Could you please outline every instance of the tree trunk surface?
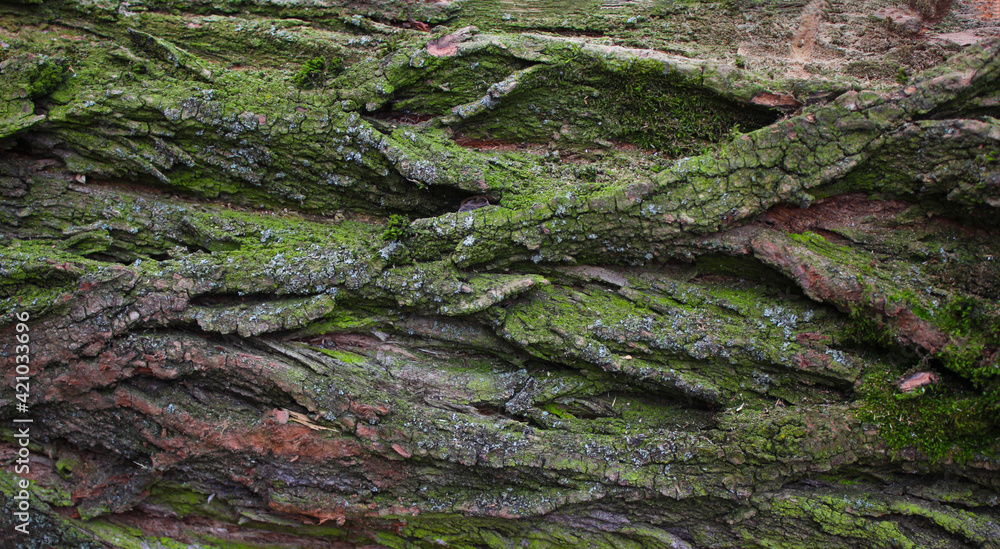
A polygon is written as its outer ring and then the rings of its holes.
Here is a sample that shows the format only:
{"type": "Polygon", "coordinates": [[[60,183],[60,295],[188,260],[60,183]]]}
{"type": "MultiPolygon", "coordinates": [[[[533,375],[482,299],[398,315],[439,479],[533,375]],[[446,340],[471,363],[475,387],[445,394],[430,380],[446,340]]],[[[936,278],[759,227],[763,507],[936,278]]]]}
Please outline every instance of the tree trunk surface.
{"type": "Polygon", "coordinates": [[[0,4],[0,358],[3,376],[0,440],[0,546],[22,548],[657,547],[1000,547],[1000,17],[992,3],[793,2],[553,1],[136,0],[6,1],[0,4]]]}

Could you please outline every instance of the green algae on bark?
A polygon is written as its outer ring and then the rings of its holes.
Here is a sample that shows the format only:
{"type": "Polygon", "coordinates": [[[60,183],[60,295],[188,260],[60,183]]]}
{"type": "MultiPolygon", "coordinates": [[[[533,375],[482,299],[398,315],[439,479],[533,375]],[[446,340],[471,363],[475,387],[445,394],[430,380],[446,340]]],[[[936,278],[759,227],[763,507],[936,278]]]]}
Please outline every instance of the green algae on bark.
{"type": "MultiPolygon", "coordinates": [[[[207,2],[49,3],[34,12],[5,4],[3,92],[0,139],[0,298],[4,315],[31,312],[36,518],[44,543],[229,547],[434,546],[550,547],[987,546],[998,534],[998,254],[995,90],[1000,74],[996,40],[971,49],[899,87],[865,91],[861,82],[782,79],[735,68],[707,54],[717,43],[649,50],[639,31],[691,27],[680,8],[658,3],[651,12],[544,1],[534,11],[469,2],[367,4],[207,2]],[[298,89],[319,58],[345,65],[298,89]],[[901,381],[914,373],[933,381],[910,392],[901,381]],[[457,211],[471,196],[485,197],[486,207],[457,211]]],[[[697,13],[722,13],[720,6],[698,5],[697,13]]],[[[7,429],[0,450],[15,449],[7,429]]],[[[5,493],[14,474],[0,471],[5,493]]]]}

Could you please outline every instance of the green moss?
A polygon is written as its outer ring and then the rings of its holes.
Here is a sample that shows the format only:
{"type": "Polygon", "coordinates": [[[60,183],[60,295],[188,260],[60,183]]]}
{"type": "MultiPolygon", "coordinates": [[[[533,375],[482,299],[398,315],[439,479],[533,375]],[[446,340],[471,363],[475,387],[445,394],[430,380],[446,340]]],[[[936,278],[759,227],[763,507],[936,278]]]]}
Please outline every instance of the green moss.
{"type": "Polygon", "coordinates": [[[735,124],[751,130],[761,127],[774,119],[763,111],[756,112],[752,109],[734,110],[725,102],[707,92],[700,92],[691,82],[669,72],[660,61],[639,59],[630,61],[622,68],[606,77],[607,87],[595,84],[600,93],[594,101],[603,114],[600,118],[605,124],[617,122],[620,134],[612,137],[645,148],[662,150],[671,155],[689,154],[700,151],[704,144],[717,142],[729,136],[735,124]]]}
{"type": "Polygon", "coordinates": [[[840,343],[849,346],[868,346],[881,349],[899,350],[899,346],[893,333],[885,323],[878,317],[865,314],[858,309],[851,312],[848,320],[844,324],[842,329],[839,333],[840,343]]]}
{"type": "Polygon", "coordinates": [[[872,362],[880,368],[871,370],[862,381],[863,405],[858,417],[876,427],[890,449],[898,451],[913,447],[933,461],[952,460],[961,462],[983,459],[985,455],[1000,459],[1000,424],[994,403],[979,391],[971,391],[954,384],[931,385],[911,394],[900,393],[895,382],[907,371],[902,368],[895,368],[879,362],[872,362]]]}
{"type": "Polygon", "coordinates": [[[118,549],[146,549],[150,547],[150,542],[158,544],[158,549],[187,549],[189,544],[163,537],[152,538],[138,528],[97,521],[90,521],[82,522],[78,521],[76,524],[92,534],[98,539],[118,549]]]}
{"type": "Polygon", "coordinates": [[[321,57],[316,57],[303,64],[300,70],[293,79],[293,83],[301,89],[308,89],[322,86],[328,67],[326,60],[321,57]]]}
{"type": "MultiPolygon", "coordinates": [[[[229,195],[238,195],[241,191],[241,187],[223,179],[206,175],[206,170],[194,169],[182,169],[171,173],[170,183],[183,191],[192,191],[198,195],[210,198],[229,195]]],[[[262,198],[252,196],[244,198],[262,198]]]]}
{"type": "Polygon", "coordinates": [[[29,84],[29,94],[32,99],[38,99],[52,93],[64,81],[67,70],[66,64],[60,61],[52,59],[46,59],[37,65],[30,75],[29,84]]]}
{"type": "Polygon", "coordinates": [[[911,393],[900,393],[897,382],[915,369],[914,362],[920,357],[908,346],[901,344],[896,328],[880,314],[861,308],[853,310],[841,334],[843,344],[855,345],[872,352],[872,366],[864,378],[861,392],[863,396],[862,418],[874,424],[889,447],[897,451],[913,447],[932,460],[968,461],[986,456],[1000,457],[1000,446],[997,442],[1000,431],[1000,384],[996,359],[988,343],[997,339],[992,315],[982,316],[988,310],[978,299],[964,298],[957,301],[931,304],[908,289],[902,289],[888,298],[888,302],[902,305],[941,330],[950,338],[947,347],[920,359],[920,369],[934,371],[936,363],[953,372],[943,375],[940,383],[921,388],[911,393]],[[879,362],[877,349],[887,352],[890,362],[879,362]]]}
{"type": "Polygon", "coordinates": [[[322,352],[344,363],[355,366],[362,366],[366,364],[369,359],[365,356],[350,352],[334,349],[321,349],[322,352]]]}
{"type": "MultiPolygon", "coordinates": [[[[954,371],[969,379],[978,387],[985,388],[995,396],[1000,387],[1000,357],[997,352],[997,346],[1000,341],[1000,306],[980,298],[969,296],[959,296],[942,305],[934,316],[935,320],[950,336],[950,344],[941,354],[946,365],[954,371]]],[[[994,406],[1000,406],[999,400],[994,406]]]]}
{"type": "Polygon", "coordinates": [[[191,515],[206,517],[224,521],[235,521],[239,516],[227,506],[223,498],[213,496],[209,502],[209,495],[198,492],[182,484],[171,482],[158,482],[148,488],[148,502],[167,506],[182,519],[191,515]]]}
{"type": "MultiPolygon", "coordinates": [[[[931,322],[949,337],[948,344],[935,355],[947,368],[970,382],[972,386],[983,391],[974,406],[968,405],[964,406],[967,410],[974,410],[982,414],[1000,410],[1000,357],[997,352],[997,343],[1000,339],[1000,309],[996,304],[968,295],[936,301],[932,304],[920,299],[911,290],[905,290],[889,298],[893,301],[902,301],[920,318],[931,322]]],[[[1000,426],[1000,421],[996,421],[994,426],[1000,426]]],[[[959,423],[965,422],[958,418],[959,423]]]]}
{"type": "Polygon", "coordinates": [[[852,383],[858,374],[851,360],[831,352],[803,367],[796,355],[804,349],[797,335],[808,332],[813,337],[829,329],[829,320],[806,300],[795,302],[778,294],[773,287],[730,281],[719,285],[687,283],[678,278],[664,276],[641,280],[621,278],[628,283],[615,293],[586,286],[587,296],[557,284],[534,289],[530,300],[507,306],[500,335],[531,351],[535,356],[576,368],[591,368],[615,372],[617,377],[651,384],[661,390],[715,405],[737,401],[750,406],[778,398],[804,403],[824,396],[803,388],[818,379],[838,386],[852,383]],[[790,370],[811,380],[805,384],[786,384],[790,370]],[[770,370],[774,364],[784,365],[780,372],[770,370]]]}
{"type": "Polygon", "coordinates": [[[65,459],[59,459],[55,464],[56,471],[62,478],[68,478],[73,470],[79,466],[80,462],[74,459],[63,458],[65,459]]]}
{"type": "Polygon", "coordinates": [[[900,66],[896,72],[895,76],[895,80],[898,84],[902,85],[906,85],[909,80],[909,75],[908,75],[905,67],[900,66]]]}
{"type": "MultiPolygon", "coordinates": [[[[865,264],[865,258],[859,250],[832,242],[820,234],[810,231],[806,231],[802,233],[789,233],[788,236],[794,241],[804,245],[811,251],[824,257],[836,260],[838,263],[849,266],[857,272],[864,274],[872,274],[871,266],[865,264]]],[[[867,282],[862,278],[863,283],[867,282]]]]}
{"type": "Polygon", "coordinates": [[[27,311],[35,318],[58,311],[58,306],[75,287],[78,279],[85,274],[94,272],[100,268],[101,264],[62,250],[55,242],[42,240],[10,240],[0,243],[0,301],[7,304],[6,311],[27,311]]]}
{"type": "MultiPolygon", "coordinates": [[[[818,524],[823,532],[836,537],[833,539],[863,540],[871,546],[917,549],[917,546],[896,522],[880,519],[888,510],[887,505],[878,496],[854,492],[848,492],[841,495],[824,495],[817,497],[808,497],[804,495],[797,495],[774,501],[773,511],[793,520],[811,520],[818,524]]],[[[793,548],[823,544],[822,538],[814,533],[810,534],[811,540],[788,539],[786,531],[781,537],[765,538],[768,543],[760,545],[766,547],[793,548]]]]}
{"type": "Polygon", "coordinates": [[[670,156],[700,152],[707,145],[729,138],[733,127],[738,125],[749,130],[760,128],[773,120],[774,116],[765,110],[736,109],[697,80],[673,70],[665,62],[653,59],[623,60],[608,57],[575,44],[550,44],[544,52],[559,61],[554,68],[527,72],[519,80],[517,89],[489,111],[465,122],[461,129],[472,137],[520,142],[546,142],[554,138],[568,146],[610,148],[616,142],[632,143],[646,149],[656,149],[670,156]]]}
{"type": "Polygon", "coordinates": [[[409,234],[408,227],[410,222],[405,216],[393,214],[390,218],[385,230],[382,235],[382,240],[395,241],[402,240],[409,234]]]}
{"type": "Polygon", "coordinates": [[[561,419],[575,419],[572,413],[568,412],[565,407],[561,406],[556,403],[550,402],[539,406],[540,409],[548,413],[552,414],[561,419]]]}
{"type": "Polygon", "coordinates": [[[512,547],[521,547],[529,549],[550,549],[570,547],[585,547],[597,549],[667,549],[678,546],[680,539],[671,534],[669,528],[661,528],[637,521],[610,531],[595,531],[548,521],[525,519],[518,528],[497,519],[474,517],[457,517],[453,515],[426,513],[417,518],[406,517],[402,529],[396,533],[382,532],[374,540],[387,547],[398,548],[422,548],[431,549],[442,546],[470,549],[488,548],[495,549],[506,549],[512,547]]]}

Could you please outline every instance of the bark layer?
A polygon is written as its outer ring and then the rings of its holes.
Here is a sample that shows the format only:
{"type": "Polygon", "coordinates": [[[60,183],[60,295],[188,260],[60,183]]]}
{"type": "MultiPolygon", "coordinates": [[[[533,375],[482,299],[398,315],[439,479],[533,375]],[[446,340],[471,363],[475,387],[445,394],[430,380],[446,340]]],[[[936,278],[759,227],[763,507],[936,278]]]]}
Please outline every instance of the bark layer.
{"type": "MultiPolygon", "coordinates": [[[[333,547],[798,547],[992,547],[1000,537],[1000,347],[1000,153],[1000,41],[985,41],[899,83],[831,78],[776,78],[720,53],[733,39],[691,21],[743,18],[736,4],[495,6],[491,3],[364,3],[67,2],[4,5],[0,138],[0,285],[3,374],[3,536],[13,536],[18,442],[12,419],[31,417],[31,536],[13,539],[23,547],[333,547]],[[30,316],[30,412],[17,412],[18,314],[30,316]],[[685,47],[668,29],[699,41],[685,47]]],[[[843,14],[838,5],[809,4],[799,27],[809,39],[843,14]]],[[[755,17],[781,19],[781,7],[756,6],[755,17]]],[[[823,49],[803,43],[791,45],[795,60],[823,49]]]]}

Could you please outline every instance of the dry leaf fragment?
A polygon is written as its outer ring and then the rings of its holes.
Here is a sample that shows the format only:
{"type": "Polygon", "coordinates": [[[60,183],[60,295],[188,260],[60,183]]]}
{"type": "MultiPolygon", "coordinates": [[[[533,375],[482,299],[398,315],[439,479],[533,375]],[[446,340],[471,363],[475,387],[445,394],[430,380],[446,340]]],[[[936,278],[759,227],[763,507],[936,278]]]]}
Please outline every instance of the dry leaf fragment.
{"type": "Polygon", "coordinates": [[[911,392],[921,387],[939,382],[939,378],[936,374],[929,372],[920,372],[909,375],[898,382],[899,389],[904,392],[911,392]]]}

